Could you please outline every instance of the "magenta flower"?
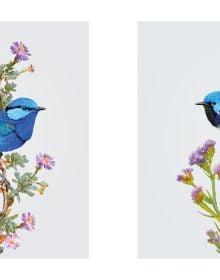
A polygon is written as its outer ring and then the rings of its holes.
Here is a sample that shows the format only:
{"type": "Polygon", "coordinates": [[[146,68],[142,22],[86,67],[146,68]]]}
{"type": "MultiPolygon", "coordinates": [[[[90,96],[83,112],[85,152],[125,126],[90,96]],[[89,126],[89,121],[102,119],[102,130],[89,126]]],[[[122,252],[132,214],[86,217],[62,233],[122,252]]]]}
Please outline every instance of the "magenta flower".
{"type": "Polygon", "coordinates": [[[23,228],[29,231],[33,231],[31,230],[35,229],[35,219],[33,215],[29,212],[27,214],[25,213],[22,214],[22,222],[23,220],[22,226],[23,228]]]}
{"type": "Polygon", "coordinates": [[[20,244],[20,237],[17,236],[17,234],[9,234],[11,235],[7,235],[4,242],[5,247],[11,249],[16,249],[20,244]]]}
{"type": "Polygon", "coordinates": [[[195,187],[192,192],[191,195],[192,199],[194,203],[198,203],[202,202],[204,195],[203,190],[202,192],[202,187],[195,187]]]}
{"type": "Polygon", "coordinates": [[[46,169],[51,170],[54,165],[55,167],[55,163],[54,158],[53,158],[47,154],[45,154],[39,153],[36,157],[37,166],[42,167],[44,167],[46,169]]]}
{"type": "Polygon", "coordinates": [[[20,61],[24,60],[25,61],[29,59],[29,58],[27,57],[32,55],[30,54],[28,49],[22,42],[18,43],[20,42],[13,42],[13,43],[10,48],[12,53],[16,55],[15,58],[16,60],[20,61]]]}

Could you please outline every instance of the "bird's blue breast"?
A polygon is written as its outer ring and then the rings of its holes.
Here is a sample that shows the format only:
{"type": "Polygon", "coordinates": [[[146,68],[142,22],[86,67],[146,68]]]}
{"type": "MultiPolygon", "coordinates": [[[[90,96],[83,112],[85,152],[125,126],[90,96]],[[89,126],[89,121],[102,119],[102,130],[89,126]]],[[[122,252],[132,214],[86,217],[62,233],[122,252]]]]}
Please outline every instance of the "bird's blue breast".
{"type": "Polygon", "coordinates": [[[4,136],[0,136],[0,150],[1,152],[5,152],[13,150],[18,148],[22,146],[25,142],[20,138],[19,138],[15,132],[13,132],[9,134],[4,136]]]}
{"type": "Polygon", "coordinates": [[[37,114],[37,112],[33,112],[26,117],[16,121],[16,126],[15,131],[18,136],[24,141],[26,141],[30,139],[32,135],[35,121],[37,114]]]}
{"type": "Polygon", "coordinates": [[[28,140],[31,138],[36,117],[37,113],[38,112],[34,112],[30,114],[26,117],[18,120],[13,120],[9,119],[5,111],[0,111],[0,152],[10,151],[20,147],[28,140]]]}

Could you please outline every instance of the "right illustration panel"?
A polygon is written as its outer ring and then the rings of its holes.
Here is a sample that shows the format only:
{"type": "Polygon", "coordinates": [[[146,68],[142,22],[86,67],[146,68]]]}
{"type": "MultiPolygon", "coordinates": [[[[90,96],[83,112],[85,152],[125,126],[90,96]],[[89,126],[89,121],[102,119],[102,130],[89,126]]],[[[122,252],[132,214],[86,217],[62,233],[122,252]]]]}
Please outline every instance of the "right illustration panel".
{"type": "Polygon", "coordinates": [[[139,188],[138,209],[139,214],[138,229],[138,257],[143,258],[218,258],[220,254],[220,132],[220,71],[220,22],[139,22],[138,27],[138,88],[139,102],[138,171],[139,188]]]}

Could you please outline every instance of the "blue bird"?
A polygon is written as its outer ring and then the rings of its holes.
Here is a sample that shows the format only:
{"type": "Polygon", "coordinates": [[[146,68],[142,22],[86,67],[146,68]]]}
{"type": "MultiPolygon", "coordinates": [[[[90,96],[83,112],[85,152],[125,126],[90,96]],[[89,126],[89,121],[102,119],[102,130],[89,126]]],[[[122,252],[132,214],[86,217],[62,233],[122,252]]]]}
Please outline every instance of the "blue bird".
{"type": "Polygon", "coordinates": [[[11,151],[20,147],[28,140],[32,137],[33,130],[35,122],[36,117],[39,111],[46,109],[38,106],[36,102],[31,99],[27,98],[19,98],[12,101],[4,110],[0,111],[0,152],[11,151]]]}
{"type": "Polygon", "coordinates": [[[200,105],[204,106],[205,111],[207,118],[212,125],[216,127],[220,127],[220,91],[214,91],[216,92],[212,92],[205,96],[204,100],[201,102],[196,103],[196,105],[200,105]]]}

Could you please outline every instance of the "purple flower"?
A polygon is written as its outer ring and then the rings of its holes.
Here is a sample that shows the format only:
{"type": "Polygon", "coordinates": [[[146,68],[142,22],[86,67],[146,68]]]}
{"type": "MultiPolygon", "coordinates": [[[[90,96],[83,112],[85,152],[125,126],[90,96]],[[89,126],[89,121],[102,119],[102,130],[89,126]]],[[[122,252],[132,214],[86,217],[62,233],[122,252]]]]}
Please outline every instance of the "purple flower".
{"type": "Polygon", "coordinates": [[[197,152],[202,155],[205,155],[208,151],[210,148],[214,148],[216,142],[213,140],[207,140],[202,146],[198,147],[197,152]]]}
{"type": "Polygon", "coordinates": [[[218,176],[218,179],[220,179],[220,163],[216,164],[213,168],[214,174],[218,176]]]}
{"type": "Polygon", "coordinates": [[[18,43],[20,42],[13,42],[13,43],[10,48],[12,53],[16,55],[15,58],[16,60],[20,61],[24,60],[25,61],[29,59],[29,58],[27,57],[32,55],[30,54],[28,49],[22,42],[18,43]]]}
{"type": "Polygon", "coordinates": [[[215,233],[214,231],[210,229],[210,230],[207,231],[207,235],[209,236],[208,242],[212,244],[220,244],[220,237],[218,232],[216,231],[215,233]]]}
{"type": "Polygon", "coordinates": [[[204,195],[203,190],[202,192],[202,187],[195,187],[192,192],[191,195],[192,199],[194,203],[198,203],[202,202],[204,195]]]}
{"type": "Polygon", "coordinates": [[[207,231],[206,234],[211,238],[215,238],[215,232],[211,229],[207,231]]]}
{"type": "Polygon", "coordinates": [[[207,152],[209,148],[214,148],[214,147],[216,143],[214,140],[209,140],[211,139],[207,140],[203,145],[203,148],[205,152],[207,152]]]}
{"type": "Polygon", "coordinates": [[[190,155],[189,160],[189,165],[191,165],[191,166],[195,164],[202,164],[205,162],[205,158],[204,155],[200,154],[198,150],[195,151],[190,155]]]}
{"type": "Polygon", "coordinates": [[[53,158],[47,154],[38,153],[40,154],[36,156],[37,166],[40,167],[44,167],[46,169],[51,170],[54,165],[55,167],[55,163],[54,158],[53,158]]]}
{"type": "Polygon", "coordinates": [[[183,174],[181,174],[177,175],[177,181],[182,182],[186,184],[190,184],[192,183],[194,179],[192,173],[193,169],[191,168],[187,168],[182,170],[183,174]]]}
{"type": "Polygon", "coordinates": [[[208,140],[201,146],[200,146],[190,155],[189,160],[189,164],[192,165],[196,164],[201,166],[207,160],[209,163],[212,158],[214,154],[215,151],[214,148],[216,142],[212,140],[208,140]]]}
{"type": "Polygon", "coordinates": [[[4,244],[6,248],[15,249],[20,245],[20,237],[17,236],[17,234],[11,234],[7,235],[5,239],[4,244]]]}
{"type": "Polygon", "coordinates": [[[35,229],[35,219],[33,215],[29,212],[27,214],[25,213],[22,214],[22,218],[23,224],[22,222],[22,227],[27,230],[30,231],[34,229],[35,229]]]}

